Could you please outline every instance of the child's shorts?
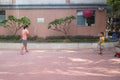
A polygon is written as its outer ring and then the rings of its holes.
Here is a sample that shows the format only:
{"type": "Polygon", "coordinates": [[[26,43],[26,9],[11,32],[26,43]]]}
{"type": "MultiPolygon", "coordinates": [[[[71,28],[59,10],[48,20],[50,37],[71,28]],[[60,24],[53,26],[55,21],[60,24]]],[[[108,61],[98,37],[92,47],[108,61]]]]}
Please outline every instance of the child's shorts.
{"type": "Polygon", "coordinates": [[[27,40],[23,40],[22,42],[24,46],[25,45],[26,47],[27,43],[27,40]]]}
{"type": "Polygon", "coordinates": [[[100,45],[100,49],[104,49],[104,48],[103,44],[101,47],[100,45]]]}

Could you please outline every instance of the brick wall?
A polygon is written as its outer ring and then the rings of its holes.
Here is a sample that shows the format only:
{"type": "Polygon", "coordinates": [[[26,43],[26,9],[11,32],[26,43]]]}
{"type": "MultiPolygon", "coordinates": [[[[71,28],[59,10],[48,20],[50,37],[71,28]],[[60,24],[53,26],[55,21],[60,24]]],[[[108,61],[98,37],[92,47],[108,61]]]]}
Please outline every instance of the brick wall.
{"type": "MultiPolygon", "coordinates": [[[[64,35],[62,33],[50,30],[48,30],[48,23],[53,20],[57,18],[61,18],[67,16],[72,15],[76,16],[76,9],[35,9],[31,10],[8,10],[6,11],[6,15],[10,15],[11,14],[19,18],[23,16],[26,16],[30,18],[31,20],[31,24],[29,28],[30,34],[32,36],[46,37],[49,36],[60,36],[64,35]],[[39,18],[44,18],[45,22],[43,23],[38,23],[37,20],[39,18]]],[[[77,25],[76,26],[76,21],[73,22],[69,35],[73,36],[80,35],[84,35],[97,36],[99,32],[103,31],[104,32],[105,32],[106,22],[106,13],[105,11],[99,12],[101,11],[96,10],[96,22],[95,26],[90,27],[86,26],[85,27],[81,27],[77,25]]],[[[7,35],[11,34],[8,30],[1,27],[0,28],[0,35],[7,35]]],[[[21,32],[18,32],[18,36],[20,33],[21,32]]]]}

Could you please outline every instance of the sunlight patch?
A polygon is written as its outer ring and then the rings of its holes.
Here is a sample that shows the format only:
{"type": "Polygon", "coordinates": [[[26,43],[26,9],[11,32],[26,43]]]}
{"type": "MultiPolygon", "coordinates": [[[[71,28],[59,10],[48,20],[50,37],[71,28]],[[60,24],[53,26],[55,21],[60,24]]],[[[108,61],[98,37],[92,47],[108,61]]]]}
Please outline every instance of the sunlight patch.
{"type": "Polygon", "coordinates": [[[0,56],[1,55],[4,53],[0,52],[0,56]]]}
{"type": "Polygon", "coordinates": [[[0,74],[13,74],[10,72],[0,72],[0,74]]]}
{"type": "Polygon", "coordinates": [[[111,59],[109,60],[115,63],[120,64],[120,60],[118,59],[111,59]]]}
{"type": "Polygon", "coordinates": [[[57,69],[53,70],[47,70],[49,69],[45,70],[44,69],[43,73],[54,74],[66,75],[73,76],[112,76],[110,75],[99,73],[92,72],[84,71],[72,70],[68,70],[64,71],[66,70],[57,69]]]}
{"type": "Polygon", "coordinates": [[[68,59],[74,62],[81,62],[88,63],[92,63],[93,61],[87,59],[75,58],[70,58],[68,59]]]}
{"type": "Polygon", "coordinates": [[[45,50],[36,50],[33,52],[45,52],[45,50]]]}
{"type": "Polygon", "coordinates": [[[65,52],[72,53],[77,51],[69,50],[62,50],[65,52]]]}

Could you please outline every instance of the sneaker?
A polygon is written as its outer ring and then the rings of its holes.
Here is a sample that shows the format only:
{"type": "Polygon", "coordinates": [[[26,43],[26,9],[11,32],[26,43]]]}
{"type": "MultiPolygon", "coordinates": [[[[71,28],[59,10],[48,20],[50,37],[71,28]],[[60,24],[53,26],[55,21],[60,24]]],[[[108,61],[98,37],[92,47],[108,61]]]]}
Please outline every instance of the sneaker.
{"type": "Polygon", "coordinates": [[[26,53],[29,53],[28,49],[27,51],[26,49],[26,53]]]}
{"type": "Polygon", "coordinates": [[[98,53],[101,55],[102,55],[102,53],[98,53]]]}

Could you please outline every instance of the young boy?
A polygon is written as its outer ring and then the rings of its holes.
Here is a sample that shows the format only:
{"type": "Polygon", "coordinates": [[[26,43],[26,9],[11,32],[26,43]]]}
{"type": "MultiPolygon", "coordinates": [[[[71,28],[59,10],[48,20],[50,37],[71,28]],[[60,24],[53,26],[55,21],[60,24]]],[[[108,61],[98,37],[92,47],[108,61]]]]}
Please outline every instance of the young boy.
{"type": "Polygon", "coordinates": [[[21,54],[23,54],[24,49],[27,53],[28,52],[27,47],[27,38],[29,34],[29,33],[28,29],[27,31],[28,25],[25,25],[23,28],[22,33],[21,31],[21,36],[23,45],[21,50],[21,54]]]}
{"type": "Polygon", "coordinates": [[[104,38],[104,33],[102,31],[100,34],[99,44],[100,46],[100,54],[99,52],[100,55],[103,54],[104,44],[105,36],[104,38]]]}

